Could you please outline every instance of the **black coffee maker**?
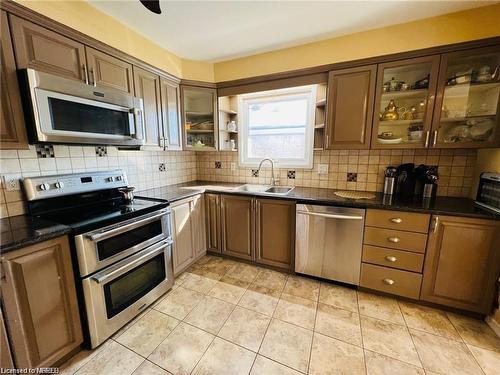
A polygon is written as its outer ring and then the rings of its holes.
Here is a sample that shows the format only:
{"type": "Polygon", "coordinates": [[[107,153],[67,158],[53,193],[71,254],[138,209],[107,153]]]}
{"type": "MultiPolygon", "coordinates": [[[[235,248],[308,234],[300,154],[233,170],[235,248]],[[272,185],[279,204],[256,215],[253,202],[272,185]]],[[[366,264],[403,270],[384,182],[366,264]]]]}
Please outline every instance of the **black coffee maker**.
{"type": "Polygon", "coordinates": [[[412,163],[406,163],[397,167],[397,171],[396,194],[403,199],[411,199],[415,196],[426,198],[433,198],[436,193],[437,187],[436,183],[438,179],[437,167],[433,166],[428,166],[423,164],[416,166],[412,163]]]}

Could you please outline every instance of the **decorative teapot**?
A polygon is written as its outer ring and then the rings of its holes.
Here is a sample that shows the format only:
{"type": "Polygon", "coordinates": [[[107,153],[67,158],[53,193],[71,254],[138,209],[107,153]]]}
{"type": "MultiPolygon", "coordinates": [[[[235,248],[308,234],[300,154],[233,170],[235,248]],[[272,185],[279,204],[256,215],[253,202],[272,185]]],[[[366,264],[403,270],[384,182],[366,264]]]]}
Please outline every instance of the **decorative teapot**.
{"type": "Polygon", "coordinates": [[[388,106],[387,106],[382,114],[382,120],[385,121],[391,121],[398,120],[399,118],[398,108],[395,104],[394,100],[392,99],[388,102],[388,106]]]}

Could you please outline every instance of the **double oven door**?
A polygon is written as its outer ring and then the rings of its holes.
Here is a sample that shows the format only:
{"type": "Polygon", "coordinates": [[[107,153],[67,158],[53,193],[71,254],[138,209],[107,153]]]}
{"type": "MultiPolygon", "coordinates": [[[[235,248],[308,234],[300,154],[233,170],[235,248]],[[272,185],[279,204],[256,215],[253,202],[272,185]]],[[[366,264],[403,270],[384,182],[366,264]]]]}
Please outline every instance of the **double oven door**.
{"type": "Polygon", "coordinates": [[[173,283],[172,254],[172,246],[169,209],[163,209],[152,213],[98,230],[75,236],[76,247],[84,297],[90,342],[92,348],[96,347],[172,287],[173,283]]]}

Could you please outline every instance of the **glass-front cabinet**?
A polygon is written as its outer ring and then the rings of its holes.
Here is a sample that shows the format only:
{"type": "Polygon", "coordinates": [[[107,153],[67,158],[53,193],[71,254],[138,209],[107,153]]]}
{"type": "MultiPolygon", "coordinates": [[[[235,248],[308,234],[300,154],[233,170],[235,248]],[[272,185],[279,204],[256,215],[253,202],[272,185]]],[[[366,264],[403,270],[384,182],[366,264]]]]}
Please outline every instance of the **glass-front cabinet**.
{"type": "Polygon", "coordinates": [[[215,89],[199,87],[181,86],[181,97],[183,113],[183,127],[185,135],[185,141],[186,149],[195,150],[215,150],[218,148],[217,113],[217,97],[215,89]]]}
{"type": "Polygon", "coordinates": [[[439,55],[380,64],[378,69],[374,119],[372,138],[372,148],[423,148],[429,146],[433,110],[439,66],[439,55]]]}
{"type": "Polygon", "coordinates": [[[446,54],[442,55],[437,96],[433,124],[432,145],[437,148],[456,147],[486,147],[499,146],[499,129],[500,77],[500,47],[493,47],[446,54]]]}

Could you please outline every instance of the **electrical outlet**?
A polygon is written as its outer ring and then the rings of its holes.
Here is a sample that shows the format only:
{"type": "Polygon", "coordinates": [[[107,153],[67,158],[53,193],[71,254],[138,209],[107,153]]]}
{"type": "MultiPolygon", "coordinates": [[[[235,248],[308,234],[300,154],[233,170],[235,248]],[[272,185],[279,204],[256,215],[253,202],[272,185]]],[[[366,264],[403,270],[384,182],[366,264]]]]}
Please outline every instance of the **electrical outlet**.
{"type": "Polygon", "coordinates": [[[6,191],[18,191],[21,189],[20,186],[20,180],[21,176],[19,175],[4,175],[3,178],[3,183],[6,191]]]}
{"type": "Polygon", "coordinates": [[[329,168],[328,164],[319,164],[318,167],[318,174],[324,174],[328,173],[328,166],[329,168]]]}
{"type": "Polygon", "coordinates": [[[236,169],[236,163],[230,163],[230,169],[231,171],[235,171],[236,169]]]}

